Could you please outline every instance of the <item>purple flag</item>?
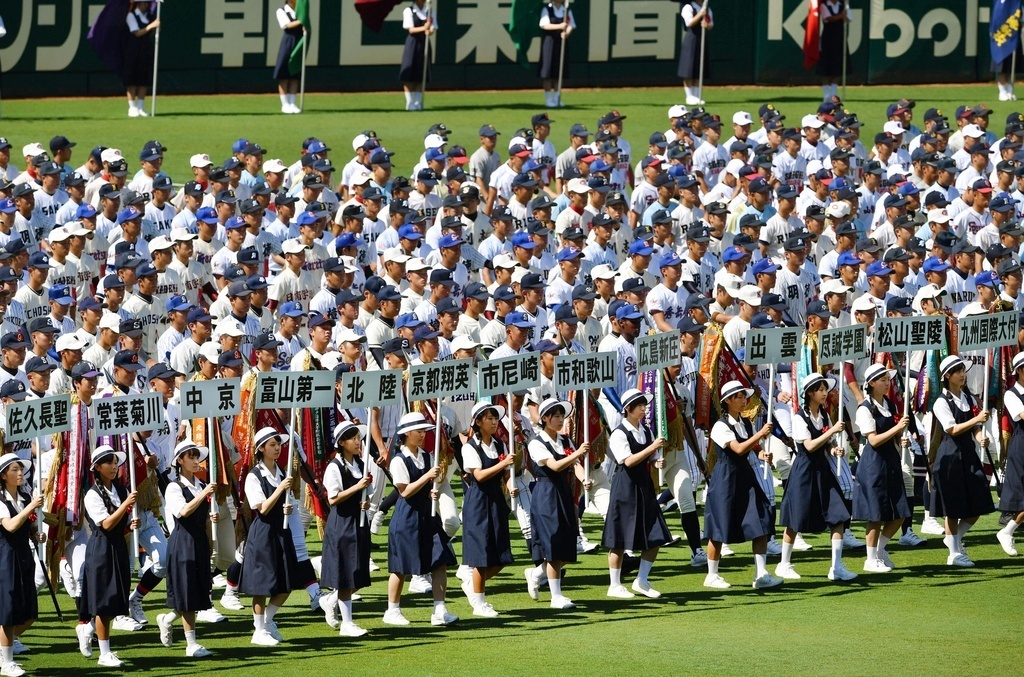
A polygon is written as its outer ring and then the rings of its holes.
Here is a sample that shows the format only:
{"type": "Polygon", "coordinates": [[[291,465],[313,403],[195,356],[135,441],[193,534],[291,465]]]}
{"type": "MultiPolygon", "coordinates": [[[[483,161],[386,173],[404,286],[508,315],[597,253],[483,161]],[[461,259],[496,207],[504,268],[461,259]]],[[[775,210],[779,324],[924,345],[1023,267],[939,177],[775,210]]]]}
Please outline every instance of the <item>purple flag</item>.
{"type": "Polygon", "coordinates": [[[126,22],[129,9],[129,0],[109,0],[90,29],[87,38],[101,60],[116,74],[120,74],[122,70],[124,49],[130,35],[126,22]]]}

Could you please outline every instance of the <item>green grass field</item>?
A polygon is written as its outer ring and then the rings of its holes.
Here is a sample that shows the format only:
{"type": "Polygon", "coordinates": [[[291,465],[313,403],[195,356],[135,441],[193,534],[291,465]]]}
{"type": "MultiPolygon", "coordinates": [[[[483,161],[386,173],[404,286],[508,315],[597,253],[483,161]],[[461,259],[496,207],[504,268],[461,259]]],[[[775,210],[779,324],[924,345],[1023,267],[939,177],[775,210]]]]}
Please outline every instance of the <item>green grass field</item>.
{"type": "MultiPolygon", "coordinates": [[[[268,152],[267,158],[280,157],[287,163],[297,158],[304,138],[315,135],[329,143],[335,164],[340,167],[351,157],[351,139],[364,129],[374,129],[394,156],[395,174],[408,174],[423,150],[422,139],[430,125],[442,121],[452,130],[451,143],[464,145],[470,154],[479,146],[477,132],[482,124],[493,124],[502,134],[501,150],[518,127],[529,126],[531,115],[544,110],[541,91],[507,92],[426,92],[426,112],[406,112],[401,92],[357,94],[307,94],[305,114],[293,116],[281,115],[277,95],[246,95],[205,97],[159,96],[156,118],[128,119],[124,98],[53,100],[4,100],[0,129],[13,145],[12,160],[23,169],[24,159],[17,156],[25,143],[38,140],[46,146],[52,136],[62,133],[78,143],[72,165],[78,166],[92,147],[101,144],[122,149],[132,174],[138,167],[137,154],[146,140],[157,139],[169,148],[163,167],[177,184],[190,179],[189,155],[206,151],[216,163],[230,155],[232,141],[243,136],[261,144],[268,152]]],[[[668,128],[667,107],[684,99],[679,88],[566,91],[566,109],[552,111],[552,136],[559,151],[567,145],[569,127],[579,121],[595,132],[598,118],[613,107],[628,115],[624,133],[634,149],[634,161],[646,153],[648,135],[668,128]]],[[[991,128],[1001,136],[1006,113],[1024,108],[1024,102],[998,102],[993,85],[904,87],[850,87],[847,105],[864,123],[865,139],[881,129],[886,105],[905,96],[918,100],[915,121],[920,126],[925,108],[936,106],[951,118],[957,105],[985,103],[994,110],[991,128]]],[[[742,88],[711,88],[706,91],[707,110],[722,115],[724,137],[731,135],[731,114],[740,108],[756,115],[759,104],[773,101],[787,116],[786,125],[798,125],[803,114],[816,111],[822,91],[817,88],[746,87],[742,88]]]]}
{"type": "MultiPolygon", "coordinates": [[[[550,611],[546,591],[537,603],[527,596],[521,569],[528,563],[524,544],[513,527],[516,564],[494,579],[488,598],[503,615],[495,619],[474,619],[462,592],[454,585],[449,608],[463,619],[452,628],[431,628],[429,598],[405,598],[404,609],[412,625],[401,630],[383,626],[386,572],[376,573],[354,616],[371,634],[358,640],[339,638],[309,607],[305,592],[295,593],[277,619],[287,642],[272,650],[250,646],[251,614],[228,611],[229,623],[199,627],[199,640],[216,655],[198,664],[186,660],[180,624],[174,649],[160,647],[154,618],[163,611],[163,585],[145,601],[150,628],[137,634],[114,633],[113,647],[134,671],[181,676],[201,670],[237,675],[356,674],[688,674],[710,671],[726,674],[1020,674],[1021,572],[1024,561],[1005,557],[995,540],[996,517],[985,516],[966,540],[978,568],[960,571],[945,566],[946,552],[938,536],[914,551],[890,547],[899,569],[887,575],[864,574],[850,585],[827,582],[828,552],[826,536],[807,537],[815,548],[793,558],[803,579],[764,594],[750,589],[753,561],[748,544],[736,546],[737,555],[723,560],[722,573],[734,586],[726,592],[702,589],[704,570],[690,568],[688,549],[680,545],[664,549],[652,576],[662,599],[610,600],[604,596],[608,583],[605,553],[589,555],[570,568],[563,589],[579,606],[572,612],[550,611]]],[[[206,151],[217,161],[229,155],[231,141],[243,135],[269,148],[269,157],[296,158],[302,138],[313,134],[329,142],[338,165],[348,160],[352,136],[373,127],[396,156],[396,173],[406,173],[422,151],[421,139],[428,125],[442,121],[453,130],[452,141],[474,151],[478,126],[490,122],[508,136],[542,108],[542,94],[535,92],[427,93],[427,112],[404,113],[401,93],[309,95],[303,116],[280,116],[277,96],[159,97],[158,118],[126,119],[123,99],[5,101],[0,129],[18,152],[22,144],[63,133],[78,143],[75,166],[96,143],[122,148],[131,165],[144,140],[156,138],[170,148],[165,167],[177,183],[188,179],[188,155],[206,151]]],[[[639,156],[650,132],[666,128],[666,107],[682,99],[678,89],[567,91],[568,108],[552,112],[556,145],[562,146],[570,124],[581,121],[593,130],[599,116],[613,107],[627,114],[626,135],[639,156]]],[[[985,102],[995,110],[992,127],[998,134],[1014,103],[997,103],[992,85],[850,88],[848,106],[864,120],[866,133],[880,127],[887,103],[904,96],[919,100],[918,115],[933,104],[950,115],[958,104],[985,102]]],[[[20,660],[31,674],[95,673],[98,668],[78,654],[71,599],[59,593],[67,621],[58,624],[47,596],[41,596],[41,620],[23,639],[34,651],[20,660]]],[[[714,88],[707,91],[708,109],[728,120],[737,108],[755,112],[764,101],[776,102],[792,123],[816,108],[821,91],[813,88],[714,88]]],[[[588,515],[584,522],[591,540],[600,538],[600,522],[588,515]]],[[[377,563],[386,563],[386,539],[375,536],[377,563]]],[[[847,553],[847,566],[859,572],[863,553],[847,553]]],[[[680,534],[678,513],[671,513],[669,525],[680,534]]],[[[863,525],[855,525],[855,533],[863,539],[863,525]]],[[[310,549],[320,551],[314,534],[310,549]]]]}

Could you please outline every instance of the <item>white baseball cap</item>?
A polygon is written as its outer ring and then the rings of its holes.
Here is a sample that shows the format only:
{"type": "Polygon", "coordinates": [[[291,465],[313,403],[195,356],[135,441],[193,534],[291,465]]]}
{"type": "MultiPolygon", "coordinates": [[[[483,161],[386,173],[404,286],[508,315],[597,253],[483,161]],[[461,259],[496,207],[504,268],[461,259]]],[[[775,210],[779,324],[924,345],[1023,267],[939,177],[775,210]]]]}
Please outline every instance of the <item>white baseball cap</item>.
{"type": "Polygon", "coordinates": [[[928,212],[928,223],[948,223],[951,221],[951,217],[946,209],[933,209],[928,212]]]}
{"type": "Polygon", "coordinates": [[[495,269],[500,268],[515,269],[518,265],[517,261],[509,254],[504,253],[496,256],[492,259],[492,264],[495,269]]]}
{"type": "Polygon", "coordinates": [[[352,177],[349,183],[349,187],[351,187],[364,184],[369,182],[372,176],[365,169],[361,169],[353,173],[352,177]]]}
{"type": "Polygon", "coordinates": [[[276,158],[273,158],[263,163],[263,169],[264,173],[278,173],[286,171],[286,167],[280,159],[276,158]]]}
{"type": "Polygon", "coordinates": [[[858,312],[878,311],[878,306],[871,298],[868,294],[862,294],[852,303],[851,310],[858,312]]]}
{"type": "Polygon", "coordinates": [[[345,267],[344,272],[347,274],[354,274],[358,269],[355,257],[349,256],[341,256],[342,261],[345,267]]]}
{"type": "Polygon", "coordinates": [[[85,237],[94,232],[83,225],[81,221],[70,221],[63,226],[68,231],[71,236],[78,236],[85,237]]]}
{"type": "Polygon", "coordinates": [[[831,202],[826,209],[826,216],[833,218],[841,218],[847,216],[851,213],[850,205],[844,201],[831,202]]]}
{"type": "Polygon", "coordinates": [[[683,117],[687,111],[684,105],[676,104],[669,107],[667,115],[669,119],[683,117]]]}
{"type": "Polygon", "coordinates": [[[172,248],[175,244],[165,236],[158,236],[149,242],[149,247],[150,251],[155,251],[172,248]]]}
{"type": "Polygon", "coordinates": [[[382,260],[386,263],[390,262],[407,263],[413,258],[404,253],[400,247],[393,247],[385,252],[382,260]]]}
{"type": "Polygon", "coordinates": [[[900,122],[895,120],[890,120],[883,125],[883,131],[893,136],[902,135],[906,131],[900,122]]]}
{"type": "Polygon", "coordinates": [[[983,130],[979,126],[975,124],[970,124],[965,126],[962,130],[962,134],[964,137],[977,138],[982,138],[984,134],[983,130]]]}
{"type": "Polygon", "coordinates": [[[805,171],[808,179],[815,174],[820,170],[824,168],[823,163],[819,160],[815,159],[808,162],[805,171]]]}
{"type": "Polygon", "coordinates": [[[213,163],[208,154],[202,153],[191,155],[190,162],[190,166],[194,168],[211,167],[213,163]]]}
{"type": "Polygon", "coordinates": [[[101,161],[105,163],[111,163],[125,159],[124,158],[120,149],[112,148],[107,148],[101,152],[101,161]]]}
{"type": "Polygon", "coordinates": [[[445,146],[447,142],[439,134],[428,134],[424,139],[424,149],[439,148],[445,146]]]}
{"type": "Polygon", "coordinates": [[[352,145],[353,151],[359,150],[363,144],[367,141],[368,137],[364,134],[360,133],[353,138],[352,145]]]}
{"type": "Polygon", "coordinates": [[[223,328],[218,327],[219,335],[225,335],[233,337],[242,337],[246,336],[244,329],[236,322],[226,322],[223,328]]]}
{"type": "Polygon", "coordinates": [[[89,344],[74,333],[71,334],[63,334],[57,339],[55,347],[56,351],[59,353],[65,350],[82,350],[89,344]]]}
{"type": "Polygon", "coordinates": [[[728,272],[722,267],[715,274],[715,281],[716,287],[721,286],[731,297],[736,298],[739,292],[744,287],[744,280],[740,277],[732,273],[728,272]]]}
{"type": "Polygon", "coordinates": [[[415,257],[406,262],[406,272],[428,270],[430,267],[423,258],[415,257]]]}
{"type": "Polygon", "coordinates": [[[761,290],[755,285],[745,285],[736,293],[736,298],[754,307],[760,307],[761,303],[761,290]]]}
{"type": "MultiPolygon", "coordinates": [[[[740,172],[744,166],[745,163],[741,160],[734,158],[727,163],[725,170],[726,172],[737,178],[740,176],[740,172]]],[[[709,191],[706,195],[711,193],[709,191]]]]}
{"type": "Polygon", "coordinates": [[[65,227],[56,227],[51,230],[47,238],[51,242],[62,242],[70,238],[71,234],[65,227]]]}
{"type": "Polygon", "coordinates": [[[175,243],[194,240],[198,236],[189,232],[187,229],[182,227],[183,228],[172,228],[170,236],[170,240],[175,243]]]}
{"type": "Polygon", "coordinates": [[[217,363],[222,352],[219,344],[213,341],[208,341],[202,345],[199,351],[199,355],[205,359],[211,362],[217,363]]]}
{"type": "Polygon", "coordinates": [[[530,270],[520,267],[514,270],[512,274],[511,281],[514,283],[520,283],[524,277],[530,273],[530,270]]]}
{"type": "Polygon", "coordinates": [[[615,279],[618,275],[617,271],[608,264],[601,264],[594,267],[591,271],[591,275],[592,279],[604,279],[606,280],[615,279]]]}
{"type": "Polygon", "coordinates": [[[344,328],[339,332],[337,341],[339,344],[348,342],[357,343],[365,342],[367,339],[365,335],[358,334],[352,329],[348,328],[344,328]]]}
{"type": "Polygon", "coordinates": [[[110,329],[116,333],[120,333],[120,315],[113,312],[105,312],[102,317],[99,323],[99,329],[110,329]]]}
{"type": "Polygon", "coordinates": [[[733,116],[732,120],[733,124],[739,125],[743,125],[752,124],[752,118],[749,112],[743,111],[737,111],[733,116]]]}
{"type": "Polygon", "coordinates": [[[297,254],[303,252],[310,247],[303,244],[296,239],[288,240],[283,243],[282,248],[283,253],[288,254],[297,254]]]}
{"type": "Polygon", "coordinates": [[[450,348],[453,354],[460,350],[467,350],[479,347],[481,344],[473,340],[471,336],[463,334],[456,337],[454,339],[451,343],[450,348]]]}
{"type": "Polygon", "coordinates": [[[809,128],[820,129],[825,126],[825,122],[821,120],[814,114],[808,114],[803,116],[801,123],[802,128],[809,128]]]}
{"type": "Polygon", "coordinates": [[[588,194],[590,190],[589,185],[581,178],[574,178],[569,181],[567,189],[570,192],[580,194],[588,194]]]}
{"type": "Polygon", "coordinates": [[[846,285],[838,277],[823,281],[820,288],[821,297],[823,298],[828,294],[847,294],[853,290],[853,287],[846,285]]]}
{"type": "Polygon", "coordinates": [[[30,143],[24,146],[22,155],[28,157],[35,157],[46,152],[41,143],[36,142],[34,143],[30,143]]]}

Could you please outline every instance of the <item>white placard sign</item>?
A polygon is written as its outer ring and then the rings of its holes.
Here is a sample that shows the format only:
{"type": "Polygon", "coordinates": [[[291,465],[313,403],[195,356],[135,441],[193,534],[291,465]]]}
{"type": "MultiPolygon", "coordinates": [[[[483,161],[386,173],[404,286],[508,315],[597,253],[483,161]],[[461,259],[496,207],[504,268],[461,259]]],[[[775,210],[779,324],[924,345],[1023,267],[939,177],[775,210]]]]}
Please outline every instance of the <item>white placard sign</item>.
{"type": "Polygon", "coordinates": [[[920,350],[941,350],[945,344],[945,324],[948,318],[944,315],[917,317],[890,317],[878,318],[875,323],[874,351],[879,352],[906,352],[920,350]]]}
{"type": "Polygon", "coordinates": [[[321,408],[334,406],[334,393],[335,375],[334,371],[319,370],[299,372],[264,372],[259,374],[256,395],[256,409],[277,408],[287,409],[294,408],[321,408]]]}
{"type": "Polygon", "coordinates": [[[1019,313],[1015,311],[1003,312],[963,317],[958,320],[958,329],[957,342],[958,352],[964,352],[1016,345],[1018,340],[1019,318],[1019,313]]]}
{"type": "Polygon", "coordinates": [[[162,393],[151,392],[142,394],[135,394],[98,398],[93,401],[97,435],[116,435],[153,430],[163,425],[165,416],[162,393]]]}
{"type": "Polygon", "coordinates": [[[241,387],[239,378],[192,381],[182,383],[180,387],[180,395],[181,415],[183,419],[205,418],[235,415],[241,413],[241,387]]]}
{"type": "Polygon", "coordinates": [[[769,329],[753,329],[748,332],[745,339],[745,353],[744,362],[751,365],[790,363],[798,361],[802,330],[797,327],[778,327],[769,329]]]}
{"type": "Polygon", "coordinates": [[[556,389],[560,391],[570,391],[588,389],[597,389],[615,386],[617,381],[616,374],[616,362],[617,354],[613,352],[601,352],[566,355],[556,355],[554,359],[554,379],[556,389]]]}
{"type": "Polygon", "coordinates": [[[677,329],[669,332],[658,333],[636,338],[637,371],[641,373],[666,368],[681,362],[681,352],[679,343],[680,333],[677,329]]]}
{"type": "Polygon", "coordinates": [[[539,385],[540,381],[539,359],[540,353],[536,352],[531,352],[497,359],[484,361],[478,364],[478,397],[488,397],[493,395],[524,391],[539,385]]]}
{"type": "Polygon", "coordinates": [[[65,432],[71,428],[70,415],[70,394],[63,394],[54,396],[11,403],[5,406],[6,421],[5,442],[10,443],[65,432]]]}
{"type": "Polygon", "coordinates": [[[340,399],[340,406],[345,409],[395,405],[402,402],[402,382],[403,370],[395,369],[393,370],[357,371],[342,373],[342,393],[340,399]]]}
{"type": "Polygon", "coordinates": [[[838,362],[860,359],[868,357],[870,353],[870,347],[867,340],[867,328],[865,324],[853,325],[824,330],[818,332],[818,364],[826,365],[838,362]]]}
{"type": "Polygon", "coordinates": [[[451,397],[473,393],[475,388],[472,358],[411,365],[408,386],[408,396],[410,401],[417,401],[442,397],[451,397]]]}

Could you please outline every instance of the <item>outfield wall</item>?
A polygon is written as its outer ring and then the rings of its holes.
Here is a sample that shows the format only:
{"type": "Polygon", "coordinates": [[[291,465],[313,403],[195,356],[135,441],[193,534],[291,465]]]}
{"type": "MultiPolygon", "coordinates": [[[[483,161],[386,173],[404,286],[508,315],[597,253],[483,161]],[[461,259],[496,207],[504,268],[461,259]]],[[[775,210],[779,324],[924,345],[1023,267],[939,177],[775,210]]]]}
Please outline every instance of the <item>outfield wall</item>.
{"type": "MultiPolygon", "coordinates": [[[[992,0],[852,0],[850,83],[972,82],[991,79],[987,29],[992,0]]],[[[281,34],[274,15],[279,5],[275,0],[166,0],[163,10],[160,63],[160,92],[170,93],[274,92],[271,76],[281,34]]],[[[0,8],[8,33],[0,42],[0,88],[5,98],[120,94],[120,80],[105,69],[86,40],[89,27],[105,0],[6,0],[0,8]]],[[[678,3],[673,0],[588,0],[573,7],[579,28],[567,45],[572,68],[566,86],[674,85],[681,32],[678,3]]],[[[807,0],[711,0],[716,26],[710,35],[709,84],[789,85],[815,82],[814,74],[803,71],[802,39],[807,0]]],[[[401,5],[394,9],[380,34],[363,27],[352,0],[310,0],[313,26],[307,84],[309,91],[395,90],[405,34],[401,27],[401,5]]],[[[508,20],[511,0],[439,0],[437,54],[432,87],[442,89],[539,88],[535,67],[518,66],[510,37],[497,23],[508,20]]],[[[539,37],[530,47],[534,61],[539,51],[539,37]]]]}

